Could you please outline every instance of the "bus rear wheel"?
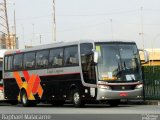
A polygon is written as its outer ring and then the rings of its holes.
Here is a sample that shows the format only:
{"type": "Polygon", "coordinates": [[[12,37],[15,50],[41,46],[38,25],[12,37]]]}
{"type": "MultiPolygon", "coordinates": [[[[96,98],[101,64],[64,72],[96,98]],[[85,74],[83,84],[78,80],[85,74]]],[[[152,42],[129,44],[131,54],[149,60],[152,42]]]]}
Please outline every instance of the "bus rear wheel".
{"type": "Polygon", "coordinates": [[[79,107],[83,107],[84,105],[84,101],[82,99],[80,92],[76,89],[72,91],[72,101],[74,105],[74,106],[78,108],[79,107]]]}
{"type": "Polygon", "coordinates": [[[27,94],[25,90],[22,90],[20,97],[21,97],[21,102],[24,107],[36,106],[36,101],[32,101],[28,100],[27,94]]]}

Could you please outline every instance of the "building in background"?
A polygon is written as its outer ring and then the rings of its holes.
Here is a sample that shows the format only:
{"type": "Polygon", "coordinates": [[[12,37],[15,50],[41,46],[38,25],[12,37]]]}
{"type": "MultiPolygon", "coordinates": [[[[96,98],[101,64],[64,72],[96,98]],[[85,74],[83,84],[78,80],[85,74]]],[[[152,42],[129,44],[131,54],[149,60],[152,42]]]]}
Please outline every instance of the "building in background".
{"type": "Polygon", "coordinates": [[[6,34],[2,33],[0,35],[0,49],[5,49],[6,47],[6,34]]]}
{"type": "Polygon", "coordinates": [[[11,32],[10,37],[9,39],[8,36],[5,34],[0,34],[0,49],[18,49],[19,47],[18,42],[18,38],[14,35],[16,34],[12,34],[11,32]]]}
{"type": "MultiPolygon", "coordinates": [[[[150,66],[158,66],[156,65],[160,66],[160,49],[158,48],[155,48],[151,49],[146,49],[144,50],[148,51],[149,57],[149,62],[143,65],[150,66]]],[[[141,61],[144,62],[144,58],[143,53],[140,52],[141,61]]]]}

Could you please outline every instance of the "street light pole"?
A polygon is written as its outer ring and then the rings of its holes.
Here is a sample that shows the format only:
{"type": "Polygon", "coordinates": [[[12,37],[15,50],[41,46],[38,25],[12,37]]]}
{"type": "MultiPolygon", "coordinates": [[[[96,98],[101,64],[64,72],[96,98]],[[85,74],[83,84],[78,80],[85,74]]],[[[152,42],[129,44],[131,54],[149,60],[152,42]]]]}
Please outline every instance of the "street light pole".
{"type": "Polygon", "coordinates": [[[6,22],[7,32],[8,36],[6,37],[8,37],[8,41],[9,45],[8,46],[10,50],[11,48],[11,43],[10,34],[8,20],[7,9],[7,5],[6,0],[4,0],[4,6],[5,10],[4,8],[5,12],[5,18],[6,22]]]}
{"type": "Polygon", "coordinates": [[[112,40],[114,39],[113,34],[113,22],[112,24],[113,20],[111,18],[110,20],[111,24],[111,28],[112,40]]]}
{"type": "Polygon", "coordinates": [[[32,24],[33,33],[31,34],[33,35],[31,41],[31,47],[34,40],[34,33],[35,35],[34,30],[34,24],[32,24]]]}
{"type": "Polygon", "coordinates": [[[143,7],[139,8],[141,9],[141,35],[143,50],[144,48],[144,37],[143,24],[143,7]]]}
{"type": "Polygon", "coordinates": [[[42,35],[40,33],[40,46],[41,44],[42,35]]]}

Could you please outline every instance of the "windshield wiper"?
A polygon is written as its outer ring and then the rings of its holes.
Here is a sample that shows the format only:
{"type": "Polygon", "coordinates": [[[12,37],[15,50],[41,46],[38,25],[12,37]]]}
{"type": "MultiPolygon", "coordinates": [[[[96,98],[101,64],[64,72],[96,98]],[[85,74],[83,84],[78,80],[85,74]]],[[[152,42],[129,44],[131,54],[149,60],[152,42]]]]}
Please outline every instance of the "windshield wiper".
{"type": "Polygon", "coordinates": [[[118,61],[118,67],[115,74],[117,77],[118,78],[120,78],[122,76],[122,72],[123,70],[120,64],[119,63],[118,61]]]}

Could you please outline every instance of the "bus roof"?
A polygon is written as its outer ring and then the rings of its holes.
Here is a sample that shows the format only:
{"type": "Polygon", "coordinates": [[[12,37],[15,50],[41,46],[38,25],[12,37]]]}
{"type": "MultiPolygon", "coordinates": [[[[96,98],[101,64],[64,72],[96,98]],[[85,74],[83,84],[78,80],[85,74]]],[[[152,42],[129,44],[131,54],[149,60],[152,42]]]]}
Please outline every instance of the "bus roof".
{"type": "Polygon", "coordinates": [[[46,44],[37,46],[33,46],[29,48],[18,50],[8,51],[4,54],[11,54],[24,52],[37,50],[50,48],[57,47],[61,47],[66,46],[73,45],[81,43],[87,43],[102,42],[113,42],[117,43],[115,42],[130,43],[136,43],[132,41],[120,41],[116,40],[118,41],[115,41],[111,40],[113,41],[109,40],[93,40],[87,39],[89,40],[83,40],[68,42],[57,42],[50,44],[46,44]]]}

